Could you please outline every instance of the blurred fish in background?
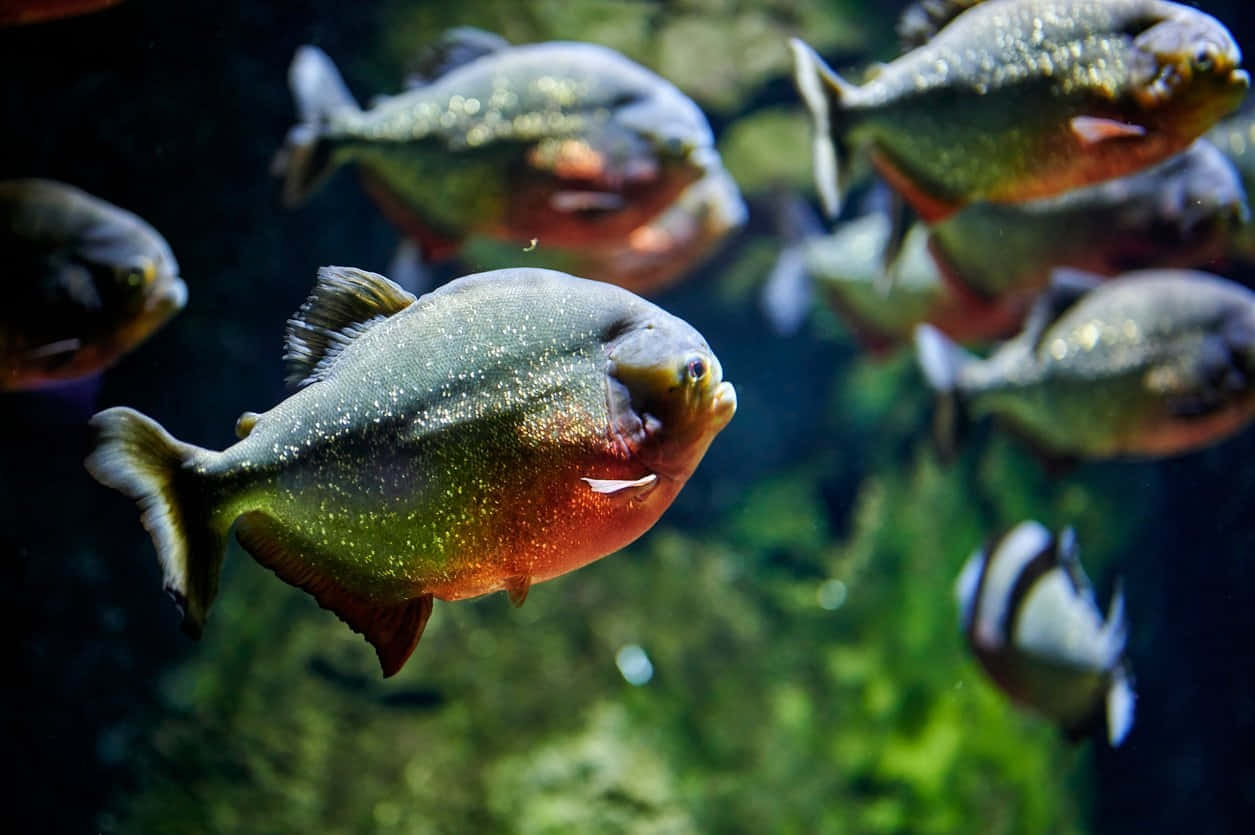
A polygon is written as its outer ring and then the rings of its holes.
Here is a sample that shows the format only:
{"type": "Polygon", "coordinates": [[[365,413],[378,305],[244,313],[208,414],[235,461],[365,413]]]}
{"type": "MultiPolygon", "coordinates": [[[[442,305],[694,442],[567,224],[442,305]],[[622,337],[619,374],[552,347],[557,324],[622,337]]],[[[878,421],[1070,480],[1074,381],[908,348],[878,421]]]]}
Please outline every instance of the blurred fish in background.
{"type": "MultiPolygon", "coordinates": [[[[426,265],[455,255],[468,238],[483,237],[524,246],[592,252],[586,259],[602,270],[594,277],[615,282],[620,260],[605,253],[629,246],[622,259],[638,254],[652,222],[694,184],[711,175],[725,192],[735,184],[720,179],[721,163],[709,125],[700,109],[671,83],[605,47],[587,43],[561,42],[512,46],[496,36],[461,27],[425,55],[408,91],[375,99],[367,111],[358,107],[328,56],[314,46],[299,48],[288,77],[300,116],[273,168],[283,179],[283,201],[291,207],[302,203],[335,168],[352,162],[359,167],[365,187],[387,218],[417,245],[416,253],[426,265]]],[[[734,229],[735,207],[721,225],[734,229]]],[[[701,240],[720,227],[719,223],[697,237],[701,240]]]]}
{"type": "Polygon", "coordinates": [[[6,300],[0,311],[0,390],[28,389],[82,378],[104,370],[166,323],[186,303],[187,291],[171,249],[159,233],[138,216],[66,184],[48,180],[26,179],[0,182],[0,252],[5,260],[6,300]]]}
{"type": "Polygon", "coordinates": [[[1135,698],[1125,652],[1127,637],[1123,592],[1116,590],[1105,621],[1095,601],[1092,587],[1079,561],[1075,535],[1069,527],[1055,537],[1041,523],[1030,521],[1021,523],[973,554],[962,570],[955,587],[963,632],[986,673],[1015,701],[1056,721],[1070,738],[1077,739],[1105,725],[1109,744],[1119,746],[1132,728],[1135,698]]]}
{"type": "Polygon", "coordinates": [[[943,453],[952,452],[966,416],[994,415],[1049,457],[1170,456],[1206,446],[1243,428],[1255,415],[1255,291],[1209,273],[1148,269],[1109,280],[1061,269],[1035,302],[1021,333],[982,360],[964,351],[929,325],[920,325],[915,334],[919,364],[929,385],[938,393],[937,438],[943,453]]]}
{"type": "Polygon", "coordinates": [[[799,242],[786,246],[763,287],[764,310],[777,333],[788,334],[799,328],[812,303],[812,293],[828,304],[850,329],[862,347],[876,355],[884,355],[911,340],[916,325],[926,321],[957,342],[978,342],[1006,335],[1015,329],[1023,313],[1017,300],[1006,297],[986,298],[946,279],[929,250],[929,231],[922,223],[910,227],[896,254],[889,254],[893,221],[887,212],[876,212],[841,223],[832,234],[823,234],[815,217],[810,225],[811,231],[799,242]],[[891,281],[883,282],[886,271],[891,281]]]}
{"type": "Polygon", "coordinates": [[[0,26],[31,24],[57,20],[103,10],[122,2],[122,0],[0,0],[0,26]]]}

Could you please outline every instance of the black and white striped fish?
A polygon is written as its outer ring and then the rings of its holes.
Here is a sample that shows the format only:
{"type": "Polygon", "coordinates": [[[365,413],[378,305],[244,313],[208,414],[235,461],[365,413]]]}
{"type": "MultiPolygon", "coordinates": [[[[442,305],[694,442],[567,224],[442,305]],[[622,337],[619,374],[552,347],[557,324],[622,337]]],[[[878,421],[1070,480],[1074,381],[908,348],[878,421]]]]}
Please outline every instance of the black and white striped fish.
{"type": "Polygon", "coordinates": [[[979,661],[996,683],[1015,701],[1057,721],[1071,738],[1078,738],[1105,721],[1109,743],[1118,746],[1131,728],[1135,703],[1125,652],[1127,633],[1122,592],[1117,587],[1105,622],[1078,558],[1075,537],[1070,527],[1056,536],[1036,521],[1025,521],[971,556],[958,578],[956,589],[964,632],[979,661]]]}

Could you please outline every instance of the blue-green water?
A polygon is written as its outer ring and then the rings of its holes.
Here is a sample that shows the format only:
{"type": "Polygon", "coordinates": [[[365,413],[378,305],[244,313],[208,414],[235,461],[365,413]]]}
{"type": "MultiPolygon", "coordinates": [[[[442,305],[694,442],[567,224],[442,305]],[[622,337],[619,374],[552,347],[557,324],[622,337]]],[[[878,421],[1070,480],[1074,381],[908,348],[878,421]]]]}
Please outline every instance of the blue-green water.
{"type": "MultiPolygon", "coordinates": [[[[942,466],[929,446],[930,397],[909,353],[871,360],[832,312],[818,309],[796,336],[774,336],[756,301],[779,248],[771,202],[776,188],[812,189],[806,118],[790,80],[786,38],[802,35],[839,66],[892,57],[894,7],[854,2],[592,2],[184,3],[129,1],[104,13],[0,31],[5,96],[0,177],[43,176],[66,180],[146,217],[171,242],[190,290],[187,310],[95,383],[62,392],[0,395],[0,552],[12,568],[3,603],[18,638],[7,708],[11,794],[20,828],[70,832],[1241,832],[1255,802],[1252,654],[1255,439],[1248,431],[1197,453],[1156,462],[1088,463],[1055,473],[1015,439],[980,426],[955,464],[942,466]],[[692,275],[654,300],[703,331],[739,392],[739,411],[659,525],[623,552],[536,588],[517,611],[499,595],[438,607],[422,643],[400,676],[382,681],[370,648],[301,592],[279,582],[233,544],[203,641],[184,639],[132,503],[92,482],[83,469],[88,415],[121,403],[156,416],[175,436],[216,449],[232,443],[235,418],[284,397],[281,332],[324,263],[386,270],[397,236],[348,172],[340,172],[300,211],[281,209],[269,162],[295,117],[285,75],[296,46],[315,42],[335,58],[359,99],[396,89],[414,45],[461,23],[498,31],[516,43],[565,38],[605,42],[672,79],[702,106],[751,208],[749,223],[692,275]],[[1096,738],[1071,746],[1046,721],[1012,707],[968,654],[959,631],[951,587],[961,564],[990,533],[1026,518],[1073,527],[1104,604],[1117,576],[1124,577],[1138,705],[1133,733],[1116,751],[1096,738]]],[[[1252,51],[1255,10],[1236,2],[1204,4],[1252,51]]],[[[1250,269],[1230,263],[1214,269],[1249,281],[1250,269]]],[[[439,267],[441,280],[469,270],[455,263],[439,267]]]]}

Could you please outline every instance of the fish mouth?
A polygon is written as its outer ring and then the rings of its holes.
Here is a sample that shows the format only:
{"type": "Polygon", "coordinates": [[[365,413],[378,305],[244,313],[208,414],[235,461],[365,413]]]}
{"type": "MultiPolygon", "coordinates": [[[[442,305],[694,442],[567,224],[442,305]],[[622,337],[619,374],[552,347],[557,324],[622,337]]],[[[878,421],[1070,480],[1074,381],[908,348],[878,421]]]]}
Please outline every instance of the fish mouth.
{"type": "Polygon", "coordinates": [[[186,283],[178,276],[172,276],[161,290],[149,296],[145,302],[144,309],[147,314],[171,315],[183,309],[187,302],[188,294],[186,283]]]}
{"type": "Polygon", "coordinates": [[[1228,76],[1228,83],[1233,86],[1239,87],[1246,89],[1250,87],[1250,78],[1249,74],[1246,70],[1238,68],[1231,71],[1228,76]]]}
{"type": "Polygon", "coordinates": [[[715,388],[711,402],[710,413],[713,419],[712,429],[717,431],[726,426],[736,412],[737,406],[737,397],[735,389],[730,381],[721,381],[715,388]]]}

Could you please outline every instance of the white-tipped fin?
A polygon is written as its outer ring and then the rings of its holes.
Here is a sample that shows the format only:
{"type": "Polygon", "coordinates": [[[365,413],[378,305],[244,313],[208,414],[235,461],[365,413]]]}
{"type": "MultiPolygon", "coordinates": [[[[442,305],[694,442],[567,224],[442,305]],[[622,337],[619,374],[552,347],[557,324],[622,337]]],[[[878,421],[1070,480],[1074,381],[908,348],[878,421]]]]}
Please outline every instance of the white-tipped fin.
{"type": "Polygon", "coordinates": [[[1106,705],[1108,736],[1109,744],[1113,747],[1118,747],[1126,737],[1132,726],[1134,720],[1136,696],[1125,670],[1121,668],[1117,672],[1107,695],[1106,705]]]}
{"type": "Polygon", "coordinates": [[[84,463],[89,472],[98,482],[117,490],[138,503],[142,523],[153,540],[163,572],[165,587],[183,613],[183,630],[198,638],[210,605],[216,593],[224,549],[223,532],[215,527],[212,511],[196,471],[186,465],[202,450],[176,440],[154,420],[129,408],[115,407],[96,414],[89,423],[96,433],[95,447],[84,463]]]}
{"type": "Polygon", "coordinates": [[[323,379],[344,349],[376,323],[408,307],[417,298],[385,277],[356,268],[331,266],[320,268],[315,286],[307,300],[287,324],[284,359],[287,366],[287,381],[293,385],[302,386],[323,379]]]}
{"type": "Polygon", "coordinates": [[[812,296],[812,282],[805,263],[806,257],[802,244],[793,244],[782,249],[763,287],[760,299],[762,310],[773,330],[777,335],[790,336],[800,330],[810,308],[812,296]]]}
{"type": "Polygon", "coordinates": [[[963,365],[975,358],[930,324],[919,324],[915,330],[915,339],[918,363],[930,387],[940,393],[952,392],[957,386],[959,371],[963,365]]]}
{"type": "Polygon", "coordinates": [[[327,54],[319,48],[311,45],[305,45],[298,48],[289,70],[289,86],[295,100],[300,120],[306,123],[315,123],[338,110],[359,108],[356,102],[335,65],[327,54]]]}
{"type": "Polygon", "coordinates": [[[652,486],[657,480],[657,475],[652,472],[640,478],[633,480],[605,479],[599,479],[587,477],[581,477],[589,486],[593,492],[604,494],[613,494],[624,490],[652,486]]]}
{"type": "Polygon", "coordinates": [[[809,45],[797,38],[791,38],[789,44],[794,57],[794,77],[797,88],[812,117],[812,151],[815,183],[824,211],[830,218],[838,215],[841,208],[841,193],[843,185],[840,181],[840,166],[834,141],[832,103],[839,103],[841,93],[850,86],[833,73],[809,45]],[[835,99],[829,99],[829,91],[825,89],[825,81],[835,99]]]}
{"type": "Polygon", "coordinates": [[[1126,647],[1127,641],[1127,624],[1125,616],[1125,607],[1122,581],[1117,579],[1106,620],[1099,636],[1108,668],[1118,665],[1126,647]]]}
{"type": "Polygon", "coordinates": [[[402,238],[389,264],[388,274],[395,283],[405,290],[417,296],[431,289],[432,282],[431,273],[424,261],[419,246],[410,238],[402,238]]]}
{"type": "Polygon", "coordinates": [[[954,590],[960,611],[960,622],[963,630],[968,630],[971,626],[981,575],[983,573],[987,558],[983,551],[976,551],[968,560],[963,567],[956,581],[954,590]]]}

